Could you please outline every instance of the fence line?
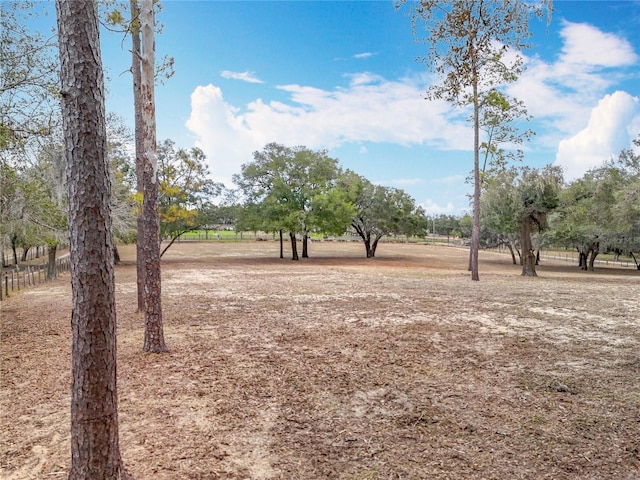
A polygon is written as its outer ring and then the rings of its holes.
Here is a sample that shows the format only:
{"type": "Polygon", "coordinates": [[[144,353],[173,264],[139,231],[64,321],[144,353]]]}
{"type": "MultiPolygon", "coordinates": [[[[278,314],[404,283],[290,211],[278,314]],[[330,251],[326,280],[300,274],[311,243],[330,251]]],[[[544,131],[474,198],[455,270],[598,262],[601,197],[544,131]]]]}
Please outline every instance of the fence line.
{"type": "MultiPolygon", "coordinates": [[[[608,259],[600,260],[596,258],[593,262],[597,264],[612,265],[623,267],[631,267],[636,268],[635,263],[631,260],[622,261],[620,260],[610,260],[608,259]]],[[[548,254],[541,252],[540,254],[541,258],[553,259],[558,260],[578,263],[579,259],[577,255],[569,255],[568,253],[563,256],[561,255],[554,255],[548,254]]]]}
{"type": "MultiPolygon", "coordinates": [[[[543,259],[543,258],[568,262],[575,262],[577,267],[579,259],[577,252],[566,252],[564,255],[560,254],[556,254],[556,255],[540,251],[540,258],[543,259]]],[[[595,264],[608,265],[623,267],[637,268],[632,259],[624,260],[597,259],[597,257],[594,262],[595,264]]],[[[509,249],[501,245],[501,246],[488,249],[500,253],[510,255],[509,249]]]]}
{"type": "MultiPolygon", "coordinates": [[[[17,269],[2,273],[0,276],[0,302],[13,293],[29,287],[37,285],[53,279],[48,279],[48,261],[38,265],[30,265],[22,267],[22,269],[17,269]]],[[[62,273],[70,271],[70,256],[67,254],[55,260],[55,279],[62,273]]]]}

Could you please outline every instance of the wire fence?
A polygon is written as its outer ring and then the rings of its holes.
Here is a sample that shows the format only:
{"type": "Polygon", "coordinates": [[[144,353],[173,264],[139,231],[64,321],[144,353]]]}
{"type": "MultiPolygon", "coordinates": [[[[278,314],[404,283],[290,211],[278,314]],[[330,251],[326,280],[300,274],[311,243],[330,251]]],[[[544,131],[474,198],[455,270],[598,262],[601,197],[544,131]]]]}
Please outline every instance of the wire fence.
{"type": "Polygon", "coordinates": [[[29,287],[37,285],[57,278],[61,273],[70,271],[70,256],[67,254],[56,259],[53,279],[48,273],[48,261],[37,265],[26,265],[6,270],[0,275],[0,301],[1,301],[13,294],[29,287]]]}
{"type": "MultiPolygon", "coordinates": [[[[577,252],[573,251],[546,251],[540,250],[540,260],[545,259],[569,262],[574,262],[577,266],[579,262],[579,257],[577,252]]],[[[594,264],[627,268],[638,268],[632,258],[619,258],[617,259],[608,257],[602,258],[596,258],[594,264]]],[[[504,254],[511,254],[506,246],[502,246],[486,249],[488,250],[504,254]]]]}

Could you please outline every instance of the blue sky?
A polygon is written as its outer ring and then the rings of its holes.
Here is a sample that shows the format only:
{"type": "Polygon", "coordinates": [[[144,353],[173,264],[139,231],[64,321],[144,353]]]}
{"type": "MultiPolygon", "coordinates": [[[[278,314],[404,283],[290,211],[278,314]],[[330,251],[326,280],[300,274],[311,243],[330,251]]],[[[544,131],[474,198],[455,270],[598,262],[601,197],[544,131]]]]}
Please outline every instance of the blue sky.
{"type": "MultiPolygon", "coordinates": [[[[458,214],[469,209],[468,195],[472,186],[464,181],[472,169],[472,129],[465,119],[468,113],[455,110],[449,104],[424,100],[424,92],[435,79],[415,57],[427,52],[425,46],[415,44],[406,12],[395,10],[391,1],[193,1],[163,0],[164,9],[156,19],[164,24],[163,34],[156,36],[157,56],[169,55],[175,58],[175,76],[156,89],[158,139],[172,138],[180,147],[200,146],[207,156],[213,177],[231,187],[231,176],[268,142],[327,149],[344,166],[377,183],[404,189],[431,214],[458,214]]],[[[630,145],[640,132],[640,8],[639,1],[555,1],[552,23],[532,22],[534,48],[525,52],[527,71],[508,91],[525,102],[534,119],[530,125],[537,135],[526,147],[524,164],[535,166],[554,163],[564,166],[566,179],[573,179],[630,145]]],[[[107,110],[121,114],[132,125],[132,107],[129,43],[116,34],[102,33],[103,62],[109,76],[107,110]]]]}

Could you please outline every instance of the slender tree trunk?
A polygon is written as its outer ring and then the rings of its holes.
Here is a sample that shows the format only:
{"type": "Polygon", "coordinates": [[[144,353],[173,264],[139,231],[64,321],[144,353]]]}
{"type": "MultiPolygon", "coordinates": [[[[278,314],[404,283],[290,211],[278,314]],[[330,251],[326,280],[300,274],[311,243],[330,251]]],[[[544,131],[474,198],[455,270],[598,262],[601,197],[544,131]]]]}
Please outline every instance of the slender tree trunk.
{"type": "MultiPolygon", "coordinates": [[[[470,250],[470,261],[471,279],[474,281],[479,281],[479,268],[478,264],[480,235],[480,199],[481,187],[480,183],[479,150],[480,146],[479,137],[479,115],[478,82],[477,73],[474,73],[473,82],[473,102],[474,110],[473,114],[474,132],[474,184],[473,207],[473,219],[472,234],[470,250]]],[[[472,52],[472,63],[474,70],[477,63],[472,52]]]]}
{"type": "Polygon", "coordinates": [[[11,237],[11,245],[12,253],[14,261],[14,265],[18,265],[17,244],[17,236],[18,235],[14,234],[11,237]]]}
{"type": "Polygon", "coordinates": [[[143,173],[144,263],[145,267],[144,280],[144,300],[145,320],[144,351],[159,353],[168,351],[164,340],[161,295],[160,240],[160,224],[159,220],[156,145],[155,100],[154,95],[155,70],[154,15],[152,0],[142,0],[140,18],[142,39],[141,74],[141,96],[143,127],[143,152],[144,164],[143,173]]]}
{"type": "Polygon", "coordinates": [[[57,277],[56,266],[56,262],[57,244],[50,244],[48,248],[48,254],[47,273],[47,277],[50,281],[57,277]]]}
{"type": "MultiPolygon", "coordinates": [[[[142,106],[140,89],[141,85],[141,51],[139,9],[138,0],[130,0],[131,18],[132,53],[132,64],[131,68],[133,81],[134,115],[135,130],[136,184],[136,189],[139,196],[143,196],[143,173],[144,169],[143,148],[143,135],[142,106]]],[[[145,277],[144,240],[145,236],[144,229],[145,225],[142,208],[138,211],[137,224],[136,255],[137,277],[137,297],[138,311],[144,311],[144,291],[145,277]]]]}
{"type": "Polygon", "coordinates": [[[123,468],[119,447],[116,372],[116,324],[112,224],[110,208],[111,187],[106,152],[106,136],[103,81],[99,41],[97,5],[94,0],[56,0],[57,8],[61,65],[63,122],[67,160],[67,175],[69,206],[69,230],[72,294],[72,380],[71,403],[71,457],[70,480],[89,479],[114,480],[131,478],[123,468]]]}
{"type": "Polygon", "coordinates": [[[531,237],[531,221],[527,218],[521,228],[521,242],[523,263],[522,266],[522,276],[537,276],[535,264],[535,254],[532,246],[531,237]]]}
{"type": "Polygon", "coordinates": [[[302,258],[309,258],[308,251],[308,236],[306,232],[303,236],[302,251],[302,258]]]}
{"type": "Polygon", "coordinates": [[[279,231],[280,255],[281,260],[282,259],[284,258],[283,251],[283,231],[281,228],[279,231]]]}
{"type": "Polygon", "coordinates": [[[21,260],[22,262],[26,262],[27,260],[27,256],[30,249],[30,247],[23,247],[22,255],[21,256],[21,260]]]}
{"type": "Polygon", "coordinates": [[[294,232],[290,232],[290,237],[292,252],[292,260],[299,260],[297,249],[297,243],[296,236],[294,232]]]}
{"type": "Polygon", "coordinates": [[[512,256],[512,261],[513,265],[515,265],[517,264],[514,250],[512,246],[508,241],[506,244],[510,252],[511,258],[512,256]]]}

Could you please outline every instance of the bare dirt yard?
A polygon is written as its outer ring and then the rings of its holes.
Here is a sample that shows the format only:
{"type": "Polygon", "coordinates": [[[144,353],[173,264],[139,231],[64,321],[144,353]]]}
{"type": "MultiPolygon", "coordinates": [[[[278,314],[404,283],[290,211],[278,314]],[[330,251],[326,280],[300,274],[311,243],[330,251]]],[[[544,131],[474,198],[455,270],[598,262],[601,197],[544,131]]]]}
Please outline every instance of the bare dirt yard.
{"type": "MultiPolygon", "coordinates": [[[[408,244],[381,244],[375,259],[365,259],[362,244],[313,242],[308,260],[279,259],[277,242],[219,243],[176,243],[163,258],[163,302],[166,339],[171,352],[163,355],[142,353],[144,316],[136,312],[134,249],[122,247],[123,264],[117,267],[118,351],[120,443],[126,467],[138,479],[640,479],[640,271],[602,268],[594,272],[580,272],[575,265],[543,263],[538,278],[522,278],[508,256],[481,251],[481,282],[472,282],[466,269],[468,253],[465,249],[408,244]]],[[[8,480],[65,478],[69,465],[70,321],[70,288],[68,276],[21,292],[0,303],[1,367],[0,478],[8,480]]]]}

